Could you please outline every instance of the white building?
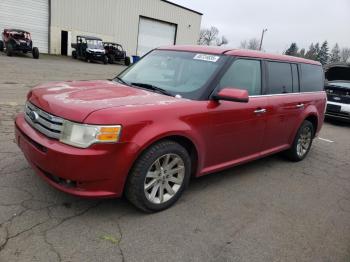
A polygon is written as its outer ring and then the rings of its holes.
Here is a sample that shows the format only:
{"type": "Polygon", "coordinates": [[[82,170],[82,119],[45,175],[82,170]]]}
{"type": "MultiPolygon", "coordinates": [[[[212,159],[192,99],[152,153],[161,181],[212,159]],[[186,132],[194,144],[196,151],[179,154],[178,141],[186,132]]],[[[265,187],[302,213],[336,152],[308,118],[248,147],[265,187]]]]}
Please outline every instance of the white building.
{"type": "Polygon", "coordinates": [[[129,55],[142,55],[154,48],[162,45],[181,44],[195,44],[199,35],[202,14],[198,12],[165,0],[0,0],[0,30],[7,28],[22,29],[31,32],[34,44],[43,53],[71,55],[71,42],[75,43],[76,35],[89,35],[99,37],[105,41],[116,42],[122,45],[129,55]]]}

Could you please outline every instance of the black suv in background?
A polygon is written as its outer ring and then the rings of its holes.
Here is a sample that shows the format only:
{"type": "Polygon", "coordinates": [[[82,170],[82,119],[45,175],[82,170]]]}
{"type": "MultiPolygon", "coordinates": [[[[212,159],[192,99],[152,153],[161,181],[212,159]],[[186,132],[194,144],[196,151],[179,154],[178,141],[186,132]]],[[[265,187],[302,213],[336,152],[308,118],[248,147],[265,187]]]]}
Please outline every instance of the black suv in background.
{"type": "Polygon", "coordinates": [[[105,53],[105,50],[103,44],[102,39],[96,37],[90,36],[77,36],[76,41],[77,39],[76,43],[71,45],[73,49],[75,49],[72,53],[72,57],[75,59],[81,59],[87,61],[85,62],[96,61],[100,61],[106,64],[108,63],[108,59],[105,53]]]}
{"type": "Polygon", "coordinates": [[[336,63],[338,64],[330,64],[325,67],[325,77],[326,79],[325,90],[327,94],[327,104],[326,117],[331,118],[347,121],[350,121],[350,65],[348,64],[336,63]]]}

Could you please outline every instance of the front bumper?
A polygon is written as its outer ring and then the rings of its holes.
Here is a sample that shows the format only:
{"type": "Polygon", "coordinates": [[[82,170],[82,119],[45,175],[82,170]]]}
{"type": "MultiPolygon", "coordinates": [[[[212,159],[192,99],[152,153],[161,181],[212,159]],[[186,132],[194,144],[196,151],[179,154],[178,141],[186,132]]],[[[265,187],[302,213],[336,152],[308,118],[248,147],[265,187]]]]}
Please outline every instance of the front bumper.
{"type": "Polygon", "coordinates": [[[21,51],[30,52],[32,51],[32,47],[30,44],[29,46],[25,44],[15,44],[17,45],[13,46],[13,50],[16,51],[21,51]]]}
{"type": "Polygon", "coordinates": [[[102,61],[102,63],[105,59],[105,54],[88,53],[87,53],[87,56],[89,60],[98,61],[102,61]]]}
{"type": "Polygon", "coordinates": [[[15,123],[15,129],[16,141],[26,158],[38,175],[55,188],[67,193],[78,196],[83,197],[103,198],[108,197],[118,197],[122,195],[125,182],[130,168],[134,160],[138,147],[132,143],[100,144],[93,145],[89,148],[85,149],[77,148],[64,144],[56,140],[48,138],[35,130],[30,126],[26,122],[23,114],[19,114],[16,118],[15,123]]]}
{"type": "Polygon", "coordinates": [[[337,119],[346,121],[350,121],[350,104],[339,103],[335,102],[327,101],[327,107],[325,115],[327,117],[337,119]]]}

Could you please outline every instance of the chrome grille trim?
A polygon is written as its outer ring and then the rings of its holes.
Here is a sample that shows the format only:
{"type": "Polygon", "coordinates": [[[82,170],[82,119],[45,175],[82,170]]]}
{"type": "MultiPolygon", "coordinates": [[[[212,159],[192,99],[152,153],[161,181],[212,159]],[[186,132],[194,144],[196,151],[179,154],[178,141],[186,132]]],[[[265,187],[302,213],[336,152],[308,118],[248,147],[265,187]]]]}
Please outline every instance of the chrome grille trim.
{"type": "Polygon", "coordinates": [[[52,115],[46,112],[35,106],[29,102],[26,102],[25,109],[25,119],[29,125],[30,125],[35,129],[48,137],[56,139],[60,139],[63,126],[64,119],[52,115]],[[38,117],[34,122],[31,118],[30,115],[33,111],[34,112],[38,115],[38,117]]]}

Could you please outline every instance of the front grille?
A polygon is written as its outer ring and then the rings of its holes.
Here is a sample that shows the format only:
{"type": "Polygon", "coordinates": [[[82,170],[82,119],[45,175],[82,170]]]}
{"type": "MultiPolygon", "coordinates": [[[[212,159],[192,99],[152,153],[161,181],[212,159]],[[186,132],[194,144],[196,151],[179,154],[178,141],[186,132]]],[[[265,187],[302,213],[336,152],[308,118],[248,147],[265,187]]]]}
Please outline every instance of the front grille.
{"type": "Polygon", "coordinates": [[[341,103],[350,104],[350,90],[348,89],[332,87],[326,87],[326,89],[328,101],[336,102],[341,103]]]}
{"type": "Polygon", "coordinates": [[[60,138],[63,126],[64,119],[52,115],[42,110],[29,102],[27,102],[25,106],[25,118],[28,124],[32,126],[35,129],[48,137],[56,139],[60,138]]]}

